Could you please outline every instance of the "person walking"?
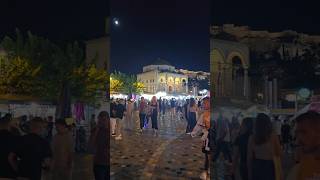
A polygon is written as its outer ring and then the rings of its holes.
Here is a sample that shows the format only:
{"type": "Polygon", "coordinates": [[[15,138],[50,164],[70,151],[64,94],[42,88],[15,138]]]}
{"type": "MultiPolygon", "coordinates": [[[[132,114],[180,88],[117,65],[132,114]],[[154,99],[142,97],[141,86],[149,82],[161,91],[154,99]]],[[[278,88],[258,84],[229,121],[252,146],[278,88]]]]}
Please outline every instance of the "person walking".
{"type": "Polygon", "coordinates": [[[231,141],[230,135],[230,131],[229,127],[228,120],[223,118],[222,114],[221,113],[217,120],[217,128],[216,143],[217,145],[215,153],[213,159],[215,162],[219,157],[220,153],[222,152],[224,156],[224,160],[228,162],[230,164],[232,161],[230,146],[230,139],[231,141]]]}
{"type": "Polygon", "coordinates": [[[235,175],[237,167],[238,166],[240,171],[240,175],[242,180],[248,180],[248,176],[247,159],[247,150],[249,139],[252,134],[253,129],[253,125],[254,119],[252,118],[244,118],[242,122],[240,129],[240,134],[236,137],[233,148],[233,157],[232,174],[235,175]],[[238,165],[239,160],[240,158],[240,162],[239,166],[238,165]]]}
{"type": "Polygon", "coordinates": [[[73,142],[73,138],[71,133],[68,128],[68,126],[65,120],[66,119],[57,119],[55,123],[56,128],[58,133],[54,136],[52,144],[52,150],[53,154],[52,163],[52,179],[50,180],[71,180],[72,178],[73,159],[74,155],[73,142]]]}
{"type": "Polygon", "coordinates": [[[235,141],[239,134],[240,128],[240,123],[237,117],[233,116],[232,119],[230,127],[230,134],[231,142],[233,145],[235,141]]]}
{"type": "Polygon", "coordinates": [[[279,178],[282,179],[281,170],[279,170],[281,162],[281,148],[278,136],[272,130],[272,124],[269,116],[265,114],[261,113],[257,115],[257,116],[254,128],[254,132],[252,136],[250,136],[248,146],[247,158],[248,178],[250,180],[275,180],[279,178]]]}
{"type": "Polygon", "coordinates": [[[200,176],[200,179],[206,179],[210,178],[210,170],[211,162],[210,164],[211,158],[211,152],[210,143],[212,143],[211,140],[211,133],[210,114],[210,98],[208,97],[206,97],[202,100],[203,104],[203,111],[200,116],[199,121],[202,122],[203,130],[203,135],[201,139],[202,139],[203,143],[202,147],[202,151],[205,155],[205,162],[204,169],[205,169],[200,176]]]}
{"type": "Polygon", "coordinates": [[[171,118],[172,120],[175,115],[176,105],[175,99],[173,97],[170,101],[170,105],[171,109],[170,108],[171,114],[171,118]]]}
{"type": "MultiPolygon", "coordinates": [[[[187,124],[188,125],[189,125],[188,120],[188,113],[189,99],[186,99],[184,106],[183,105],[184,119],[186,120],[187,124]]],[[[188,130],[188,127],[187,128],[188,130]]]]}
{"type": "Polygon", "coordinates": [[[147,110],[147,106],[148,106],[146,101],[145,101],[144,97],[141,97],[141,100],[139,106],[139,111],[140,127],[140,133],[142,133],[144,127],[144,123],[146,118],[147,110]]]}
{"type": "Polygon", "coordinates": [[[54,125],[53,118],[52,116],[48,116],[47,131],[47,136],[46,138],[49,143],[51,143],[53,135],[53,127],[54,125]]]}
{"type": "Polygon", "coordinates": [[[11,132],[9,130],[9,126],[11,119],[7,117],[9,116],[5,116],[0,119],[0,140],[1,144],[0,153],[0,179],[15,179],[17,176],[17,171],[18,169],[15,155],[12,153],[17,150],[18,140],[19,137],[15,135],[11,132]]]}
{"type": "Polygon", "coordinates": [[[278,138],[280,143],[281,143],[281,121],[278,116],[274,116],[274,119],[272,123],[273,132],[277,135],[278,138]]]}
{"type": "Polygon", "coordinates": [[[133,101],[132,100],[128,100],[127,102],[126,109],[125,124],[126,124],[125,127],[127,130],[133,130],[133,107],[134,109],[133,105],[133,101]]]}
{"type": "Polygon", "coordinates": [[[117,102],[113,99],[110,105],[110,113],[111,111],[110,120],[111,128],[112,136],[116,136],[116,126],[117,110],[117,102]]]}
{"type": "Polygon", "coordinates": [[[159,101],[158,99],[159,109],[159,114],[161,117],[162,113],[162,98],[160,97],[159,101]]]}
{"type": "Polygon", "coordinates": [[[49,143],[45,139],[41,137],[42,133],[44,130],[44,122],[42,118],[38,117],[34,117],[30,122],[30,133],[21,137],[19,141],[17,149],[14,153],[19,160],[18,165],[18,177],[31,180],[41,180],[42,174],[42,169],[48,170],[51,164],[52,152],[49,143]]]}
{"type": "Polygon", "coordinates": [[[167,101],[165,98],[162,103],[162,107],[161,105],[162,109],[162,112],[163,116],[164,116],[166,112],[167,101]]]}
{"type": "Polygon", "coordinates": [[[109,136],[110,132],[109,133],[110,120],[108,112],[104,111],[103,111],[99,113],[98,118],[97,126],[94,131],[90,136],[89,145],[93,151],[93,168],[95,180],[106,180],[110,178],[110,163],[109,161],[110,157],[109,153],[110,149],[109,148],[110,140],[109,136]]]}
{"type": "Polygon", "coordinates": [[[287,118],[282,125],[281,128],[281,139],[283,147],[283,149],[285,153],[289,153],[290,147],[290,142],[291,136],[290,131],[291,133],[291,128],[289,124],[287,118]]]}
{"type": "Polygon", "coordinates": [[[156,96],[153,96],[150,104],[151,112],[151,116],[152,126],[153,132],[155,136],[158,135],[158,119],[159,105],[157,101],[156,96]]]}
{"type": "Polygon", "coordinates": [[[90,124],[90,130],[96,129],[95,128],[97,123],[96,122],[96,115],[94,114],[91,115],[90,124]]]}
{"type": "Polygon", "coordinates": [[[122,134],[123,118],[124,120],[126,110],[125,106],[125,102],[122,98],[121,100],[120,98],[119,103],[116,107],[116,138],[114,139],[118,140],[122,140],[122,134]]]}
{"type": "Polygon", "coordinates": [[[198,108],[196,102],[194,98],[191,98],[190,101],[190,103],[188,107],[188,116],[187,120],[188,118],[188,123],[186,132],[187,134],[191,134],[192,131],[195,126],[196,126],[197,122],[197,113],[199,109],[198,108]]]}

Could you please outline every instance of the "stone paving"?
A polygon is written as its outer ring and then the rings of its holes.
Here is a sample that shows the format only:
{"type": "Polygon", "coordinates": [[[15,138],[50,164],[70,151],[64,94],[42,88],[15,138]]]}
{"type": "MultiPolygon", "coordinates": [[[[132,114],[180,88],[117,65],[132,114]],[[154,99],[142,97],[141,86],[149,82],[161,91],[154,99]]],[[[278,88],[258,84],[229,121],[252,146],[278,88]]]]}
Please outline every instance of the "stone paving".
{"type": "MultiPolygon", "coordinates": [[[[193,138],[185,133],[186,122],[177,118],[171,118],[169,114],[159,119],[159,136],[153,136],[152,131],[150,127],[141,134],[138,131],[138,114],[133,115],[136,122],[136,126],[132,131],[124,130],[123,133],[123,139],[119,141],[116,141],[113,136],[110,143],[110,153],[111,157],[110,162],[110,171],[112,180],[176,180],[184,179],[188,180],[198,180],[200,174],[203,170],[204,164],[204,155],[201,151],[201,142],[200,137],[193,138]]],[[[87,154],[76,154],[73,173],[73,180],[93,180],[92,160],[92,156],[87,154]]],[[[217,162],[211,172],[211,173],[216,175],[211,179],[222,180],[230,179],[225,176],[223,163],[217,162]]],[[[286,175],[288,171],[293,165],[292,156],[285,156],[284,171],[286,175]]],[[[235,178],[239,180],[239,176],[235,178]]]]}
{"type": "MultiPolygon", "coordinates": [[[[169,114],[159,119],[159,136],[153,136],[151,129],[147,129],[141,134],[136,131],[124,131],[123,140],[119,141],[111,140],[111,179],[117,179],[121,180],[130,179],[146,179],[165,180],[170,179],[174,180],[183,179],[198,179],[204,165],[204,155],[201,151],[201,142],[200,137],[191,138],[191,136],[185,134],[185,129],[186,125],[185,121],[177,118],[171,118],[169,114]]],[[[135,118],[137,121],[137,113],[135,118]]]]}

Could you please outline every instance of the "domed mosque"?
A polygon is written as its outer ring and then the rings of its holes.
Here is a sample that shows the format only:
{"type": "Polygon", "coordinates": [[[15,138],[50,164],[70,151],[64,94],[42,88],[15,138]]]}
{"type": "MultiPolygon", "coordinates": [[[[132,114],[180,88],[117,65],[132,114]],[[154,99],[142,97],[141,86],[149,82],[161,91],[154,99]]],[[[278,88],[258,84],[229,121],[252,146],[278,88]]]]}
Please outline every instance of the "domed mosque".
{"type": "Polygon", "coordinates": [[[158,92],[165,92],[169,94],[184,94],[188,93],[188,76],[181,73],[172,65],[167,61],[163,59],[159,58],[158,59],[149,65],[144,66],[143,68],[143,72],[137,75],[137,77],[138,81],[143,83],[146,87],[145,91],[146,93],[155,94],[158,92]]]}

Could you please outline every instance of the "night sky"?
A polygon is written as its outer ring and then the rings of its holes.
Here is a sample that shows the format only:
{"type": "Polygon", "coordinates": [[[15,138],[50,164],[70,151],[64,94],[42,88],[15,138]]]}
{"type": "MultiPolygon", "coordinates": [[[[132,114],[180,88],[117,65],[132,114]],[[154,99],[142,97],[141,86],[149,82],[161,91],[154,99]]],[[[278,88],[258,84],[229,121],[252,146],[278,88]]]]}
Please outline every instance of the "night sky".
{"type": "Polygon", "coordinates": [[[210,13],[210,0],[193,1],[189,0],[110,0],[112,16],[120,19],[120,26],[116,27],[112,25],[111,38],[111,71],[116,69],[126,73],[137,73],[142,72],[142,67],[153,62],[160,57],[168,61],[178,68],[183,68],[191,70],[200,70],[209,71],[209,52],[210,48],[209,39],[210,13]]]}
{"type": "Polygon", "coordinates": [[[76,40],[80,41],[103,36],[105,32],[105,18],[110,15],[109,0],[31,0],[7,0],[1,3],[0,19],[1,21],[0,36],[1,40],[5,35],[15,35],[15,28],[19,28],[23,32],[30,31],[34,34],[48,38],[53,41],[71,41],[76,40]]]}
{"type": "Polygon", "coordinates": [[[319,11],[319,6],[317,5],[317,1],[313,1],[277,0],[212,0],[212,19],[211,23],[213,24],[220,25],[226,23],[241,25],[247,25],[253,27],[252,29],[263,30],[276,31],[280,31],[284,30],[289,29],[310,34],[320,34],[320,25],[319,20],[320,16],[319,11]]]}

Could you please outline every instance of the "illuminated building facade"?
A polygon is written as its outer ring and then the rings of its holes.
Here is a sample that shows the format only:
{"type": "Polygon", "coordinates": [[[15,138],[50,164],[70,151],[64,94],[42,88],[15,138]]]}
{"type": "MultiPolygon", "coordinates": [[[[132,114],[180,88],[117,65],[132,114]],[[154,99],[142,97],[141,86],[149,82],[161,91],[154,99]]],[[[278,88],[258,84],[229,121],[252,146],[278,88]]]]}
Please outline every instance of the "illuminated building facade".
{"type": "Polygon", "coordinates": [[[145,92],[148,93],[166,92],[168,94],[187,94],[188,92],[188,76],[183,74],[183,73],[177,71],[174,66],[170,65],[171,64],[166,61],[161,59],[158,59],[158,60],[151,64],[143,67],[143,72],[137,75],[137,80],[145,85],[145,92]]]}

